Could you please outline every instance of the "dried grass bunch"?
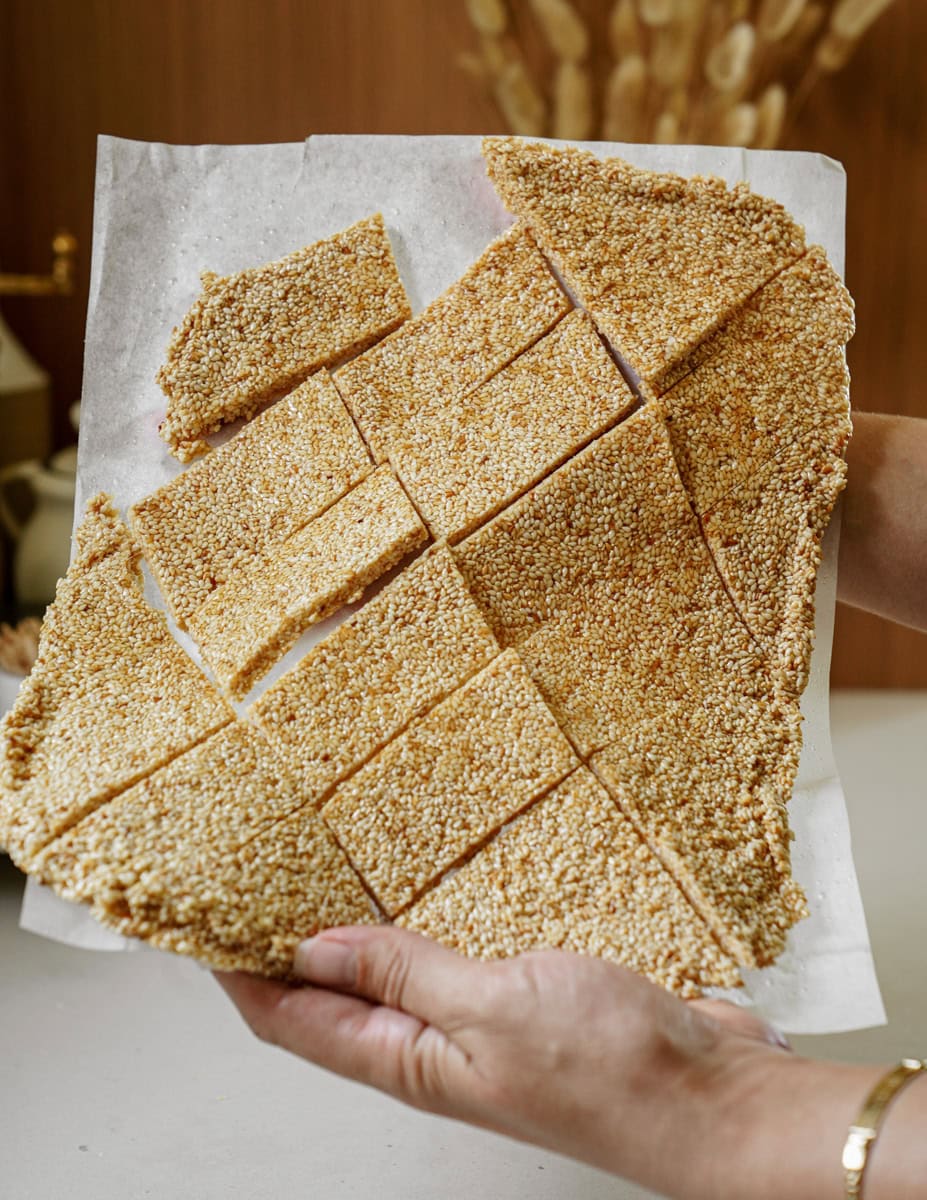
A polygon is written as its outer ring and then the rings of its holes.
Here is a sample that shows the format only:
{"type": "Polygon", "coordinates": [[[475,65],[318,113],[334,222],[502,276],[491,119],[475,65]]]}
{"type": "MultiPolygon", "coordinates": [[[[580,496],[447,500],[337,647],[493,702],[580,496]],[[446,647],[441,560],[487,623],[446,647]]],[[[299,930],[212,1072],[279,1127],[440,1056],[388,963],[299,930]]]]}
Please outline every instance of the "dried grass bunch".
{"type": "Polygon", "coordinates": [[[801,108],[819,76],[844,67],[865,32],[893,0],[600,0],[599,5],[571,0],[463,0],[479,41],[478,50],[461,55],[461,65],[490,92],[510,132],[525,136],[552,136],[573,141],[601,136],[604,140],[707,143],[771,148],[780,143],[787,124],[801,108]]]}

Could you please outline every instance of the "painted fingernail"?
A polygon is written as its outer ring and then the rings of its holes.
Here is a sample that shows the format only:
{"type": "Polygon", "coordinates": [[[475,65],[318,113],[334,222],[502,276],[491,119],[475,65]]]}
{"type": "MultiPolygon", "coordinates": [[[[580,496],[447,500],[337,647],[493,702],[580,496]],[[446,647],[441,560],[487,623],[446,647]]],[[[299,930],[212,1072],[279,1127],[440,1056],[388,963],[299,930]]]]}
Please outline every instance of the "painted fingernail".
{"type": "Polygon", "coordinates": [[[353,986],[356,976],[356,957],[353,949],[341,942],[320,938],[313,938],[299,944],[294,955],[294,968],[297,974],[315,984],[327,987],[345,989],[353,986]]]}
{"type": "Polygon", "coordinates": [[[791,1044],[782,1032],[778,1030],[775,1026],[768,1025],[769,1039],[773,1044],[785,1050],[790,1051],[792,1050],[791,1044]]]}

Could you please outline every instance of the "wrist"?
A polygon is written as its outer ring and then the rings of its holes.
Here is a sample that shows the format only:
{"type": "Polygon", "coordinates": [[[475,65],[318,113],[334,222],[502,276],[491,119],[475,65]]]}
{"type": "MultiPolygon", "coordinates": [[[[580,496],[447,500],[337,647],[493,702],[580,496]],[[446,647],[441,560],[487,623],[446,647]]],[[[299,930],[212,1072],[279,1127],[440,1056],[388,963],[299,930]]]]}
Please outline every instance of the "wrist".
{"type": "Polygon", "coordinates": [[[841,1200],[845,1196],[841,1157],[848,1127],[854,1119],[862,1099],[880,1074],[881,1068],[845,1065],[806,1059],[759,1045],[724,1045],[709,1070],[708,1106],[712,1131],[701,1153],[703,1190],[679,1193],[688,1200],[779,1200],[783,1195],[795,1200],[841,1200]]]}

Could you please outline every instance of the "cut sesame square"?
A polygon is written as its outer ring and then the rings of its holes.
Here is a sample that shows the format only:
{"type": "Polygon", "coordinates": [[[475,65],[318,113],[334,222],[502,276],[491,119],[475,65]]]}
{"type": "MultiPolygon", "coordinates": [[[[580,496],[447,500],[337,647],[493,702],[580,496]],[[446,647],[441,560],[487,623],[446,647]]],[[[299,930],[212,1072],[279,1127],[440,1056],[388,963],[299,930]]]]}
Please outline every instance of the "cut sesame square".
{"type": "Polygon", "coordinates": [[[658,407],[649,405],[595,441],[502,513],[452,550],[471,592],[502,645],[518,645],[538,630],[548,618],[570,606],[577,591],[620,571],[632,559],[639,545],[646,545],[663,531],[692,520],[691,510],[674,462],[669,439],[658,407]]]}
{"type": "Polygon", "coordinates": [[[498,654],[498,646],[472,599],[446,547],[437,546],[428,551],[302,659],[300,663],[263,694],[250,711],[306,791],[319,801],[333,784],[366,761],[411,722],[452,693],[498,654]]]}
{"type": "Polygon", "coordinates": [[[853,331],[853,303],[820,248],[812,248],[805,257],[767,285],[687,362],[688,372],[662,398],[674,453],[695,511],[704,514],[787,446],[813,431],[830,438],[837,453],[842,453],[850,434],[849,383],[844,347],[853,331]]]}
{"type": "Polygon", "coordinates": [[[407,423],[424,403],[449,403],[482,384],[545,333],[572,307],[529,233],[518,224],[495,240],[455,284],[389,338],[335,373],[336,384],[378,461],[385,461],[395,426],[407,423]]]}
{"type": "Polygon", "coordinates": [[[575,593],[571,604],[554,614],[519,647],[526,668],[563,729],[584,756],[616,739],[627,725],[683,699],[697,705],[736,678],[739,686],[766,687],[770,677],[765,659],[727,595],[693,516],[690,522],[646,544],[623,569],[575,593]]]}
{"type": "Polygon", "coordinates": [[[622,738],[591,757],[590,764],[621,807],[629,814],[725,948],[744,967],[770,964],[783,949],[788,928],[807,913],[804,896],[790,875],[790,836],[786,811],[800,751],[800,718],[794,701],[771,693],[768,699],[741,695],[736,704],[675,704],[659,717],[645,718],[626,730],[622,738]]]}
{"type": "Polygon", "coordinates": [[[373,463],[327,372],[323,369],[245,426],[236,437],[132,507],[130,514],[134,531],[180,629],[215,589],[280,544],[372,472],[373,463]]]}
{"type": "Polygon", "coordinates": [[[482,385],[461,397],[434,396],[417,408],[407,423],[397,419],[389,438],[389,458],[434,536],[457,540],[510,503],[550,471],[624,416],[636,401],[586,315],[576,311],[563,319],[551,332],[482,385]]]}
{"type": "Polygon", "coordinates": [[[820,564],[822,539],[838,496],[846,482],[846,464],[829,439],[816,432],[787,446],[701,517],[709,548],[738,611],[778,672],[786,689],[800,695],[807,682],[814,632],[814,599],[817,570],[820,564]]]}
{"type": "Polygon", "coordinates": [[[622,964],[662,986],[688,997],[709,986],[736,986],[741,982],[734,963],[720,948],[699,916],[592,772],[582,766],[510,824],[478,854],[448,876],[398,918],[398,924],[414,929],[472,957],[498,958],[549,947],[596,955],[622,964]]]}
{"type": "Polygon", "coordinates": [[[157,379],[168,398],[167,414],[160,431],[174,455],[184,462],[208,448],[203,439],[233,419],[252,416],[267,402],[288,392],[314,372],[363,350],[401,324],[411,314],[380,213],[267,265],[223,277],[207,272],[202,275],[203,291],[174,333],[157,379]]]}
{"type": "Polygon", "coordinates": [[[642,170],[616,158],[601,160],[586,151],[506,138],[485,138],[482,146],[489,176],[507,207],[526,223],[600,329],[639,377],[661,391],[661,380],[749,296],[804,252],[804,232],[778,203],[752,193],[744,183],[730,188],[717,178],[688,178],[642,170]]]}
{"type": "Polygon", "coordinates": [[[566,776],[579,763],[531,682],[514,651],[505,652],[423,718],[417,720],[338,788],[321,812],[383,910],[392,916],[416,898],[425,887],[514,815],[566,776]]]}
{"type": "Polygon", "coordinates": [[[235,714],[169,634],[165,619],[143,600],[138,549],[105,495],[92,499],[76,535],[77,553],[43,621],[38,659],[3,726],[4,750],[0,780],[0,840],[22,867],[47,843],[120,792],[230,721],[235,714]]]}
{"type": "Polygon", "coordinates": [[[322,514],[215,591],[189,619],[189,627],[219,682],[238,700],[291,648],[305,629],[359,598],[366,587],[427,540],[427,534],[408,498],[389,467],[380,467],[322,514]]]}
{"type": "Polygon", "coordinates": [[[303,797],[262,734],[245,724],[236,721],[89,816],[46,848],[34,865],[35,874],[66,898],[90,904],[101,921],[123,934],[147,939],[155,945],[200,957],[217,966],[235,966],[265,974],[289,974],[295,943],[326,925],[371,920],[371,907],[357,877],[317,814],[302,810],[303,797]]]}

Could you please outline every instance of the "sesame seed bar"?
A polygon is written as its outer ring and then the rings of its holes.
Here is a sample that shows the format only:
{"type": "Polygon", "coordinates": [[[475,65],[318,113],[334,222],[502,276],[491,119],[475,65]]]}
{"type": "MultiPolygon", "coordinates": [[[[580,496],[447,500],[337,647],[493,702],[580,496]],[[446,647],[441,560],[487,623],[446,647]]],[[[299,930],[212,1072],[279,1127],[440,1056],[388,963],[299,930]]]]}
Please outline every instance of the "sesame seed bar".
{"type": "Polygon", "coordinates": [[[379,468],[318,517],[214,591],[189,620],[189,628],[218,679],[234,699],[240,699],[281,658],[307,628],[360,597],[366,587],[427,540],[427,534],[410,501],[388,466],[379,468]]]}
{"type": "Polygon", "coordinates": [[[0,767],[0,840],[23,869],[43,846],[110,799],[231,720],[235,715],[170,635],[164,618],[142,598],[139,550],[105,494],[92,499],[77,533],[76,557],[43,621],[37,662],[3,724],[3,758],[0,767]]]}
{"type": "Polygon", "coordinates": [[[589,769],[582,766],[506,828],[479,853],[435,887],[398,918],[397,924],[416,930],[472,957],[497,958],[548,947],[595,955],[621,963],[658,984],[684,996],[695,996],[705,986],[739,986],[740,979],[734,963],[720,948],[675,883],[589,769]]]}
{"type": "Polygon", "coordinates": [[[338,787],[321,812],[383,910],[392,917],[421,893],[424,888],[517,812],[564,778],[579,763],[513,651],[504,653],[424,717],[415,721],[366,765],[338,787]]]}
{"type": "Polygon", "coordinates": [[[585,314],[577,310],[562,319],[554,329],[481,386],[461,397],[434,396],[423,401],[407,424],[398,422],[389,438],[389,459],[435,537],[457,540],[510,503],[539,479],[625,415],[636,400],[585,314]]]}
{"type": "Polygon", "coordinates": [[[674,461],[671,446],[658,406],[648,406],[602,436],[481,529],[454,548],[454,557],[475,599],[502,645],[519,645],[539,629],[545,620],[572,604],[576,591],[622,570],[640,544],[646,544],[664,530],[692,520],[692,513],[674,461]]]}
{"type": "Polygon", "coordinates": [[[846,464],[829,439],[816,432],[789,445],[702,517],[702,526],[716,564],[743,619],[776,668],[785,688],[799,695],[807,683],[814,629],[814,593],[822,539],[836,500],[846,481],[846,464]]]}
{"type": "Polygon", "coordinates": [[[852,300],[821,250],[813,247],[804,258],[767,285],[686,363],[690,371],[661,397],[680,474],[697,513],[705,513],[788,445],[814,430],[832,438],[836,452],[842,453],[850,433],[849,382],[844,348],[854,329],[852,300]]]}
{"type": "Polygon", "coordinates": [[[202,275],[203,291],[174,332],[157,379],[168,398],[167,414],[160,431],[175,456],[184,462],[207,447],[202,439],[233,419],[253,416],[266,402],[289,391],[315,371],[361,351],[396,328],[411,314],[381,215],[376,213],[339,233],[268,264],[223,277],[207,272],[202,275]]]}
{"type": "Polygon", "coordinates": [[[808,913],[803,894],[789,872],[790,835],[786,810],[800,750],[800,719],[795,702],[773,694],[767,699],[744,696],[737,705],[712,707],[689,703],[675,705],[659,717],[641,720],[617,741],[591,757],[590,765],[622,808],[637,823],[651,847],[675,877],[725,949],[742,966],[767,966],[783,949],[788,928],[808,913]]]}
{"type": "Polygon", "coordinates": [[[732,685],[762,690],[772,681],[764,656],[731,602],[709,554],[694,516],[690,522],[643,544],[625,568],[593,584],[577,588],[570,604],[553,614],[518,648],[529,673],[566,734],[584,757],[615,739],[626,726],[644,715],[659,713],[674,701],[686,699],[692,704],[703,703],[732,685]]]}
{"type": "Polygon", "coordinates": [[[302,794],[259,730],[236,721],[84,819],[45,849],[32,866],[35,874],[65,898],[91,904],[97,917],[119,932],[226,967],[233,965],[265,974],[287,974],[296,942],[328,924],[371,920],[371,908],[359,880],[320,819],[312,811],[302,812],[302,794]]]}
{"type": "Polygon", "coordinates": [[[518,224],[495,240],[465,274],[421,313],[373,349],[344,366],[335,376],[336,385],[378,461],[386,460],[394,425],[410,422],[421,405],[427,401],[450,403],[484,382],[545,333],[572,307],[529,233],[518,224]]]}
{"type": "Polygon", "coordinates": [[[135,505],[130,514],[134,531],[180,629],[213,592],[254,560],[280,544],[373,471],[372,461],[326,370],[321,370],[244,427],[236,437],[135,505]]]}
{"type": "Polygon", "coordinates": [[[438,545],[429,550],[311,651],[252,705],[248,715],[258,723],[301,784],[303,793],[319,801],[336,782],[367,760],[411,722],[450,694],[498,654],[498,646],[472,599],[446,547],[438,545]]]}
{"type": "Polygon", "coordinates": [[[744,183],[729,188],[718,178],[685,178],[638,169],[618,158],[600,160],[587,151],[495,137],[483,139],[483,152],[489,176],[506,206],[526,223],[600,329],[639,377],[661,392],[663,378],[756,290],[804,252],[804,232],[778,203],[752,193],[744,183]]]}

